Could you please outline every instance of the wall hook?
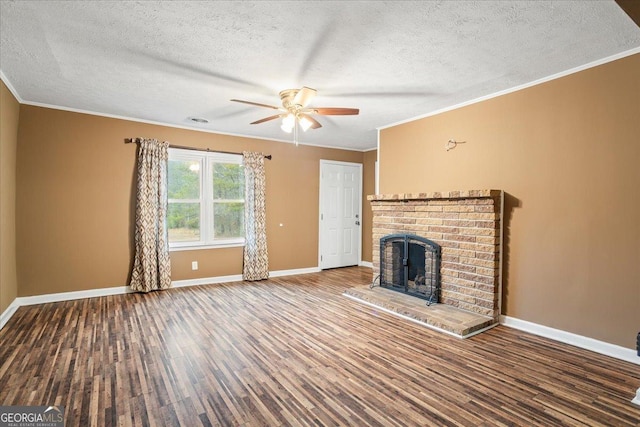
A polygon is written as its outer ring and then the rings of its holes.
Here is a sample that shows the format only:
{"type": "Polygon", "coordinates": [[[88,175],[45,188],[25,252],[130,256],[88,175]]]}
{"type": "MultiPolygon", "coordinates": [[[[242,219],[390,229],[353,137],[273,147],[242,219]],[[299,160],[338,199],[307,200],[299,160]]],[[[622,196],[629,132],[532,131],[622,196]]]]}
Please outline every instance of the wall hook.
{"type": "Polygon", "coordinates": [[[446,151],[449,151],[457,147],[458,144],[462,144],[467,142],[465,141],[457,141],[453,139],[450,139],[445,145],[446,151]]]}

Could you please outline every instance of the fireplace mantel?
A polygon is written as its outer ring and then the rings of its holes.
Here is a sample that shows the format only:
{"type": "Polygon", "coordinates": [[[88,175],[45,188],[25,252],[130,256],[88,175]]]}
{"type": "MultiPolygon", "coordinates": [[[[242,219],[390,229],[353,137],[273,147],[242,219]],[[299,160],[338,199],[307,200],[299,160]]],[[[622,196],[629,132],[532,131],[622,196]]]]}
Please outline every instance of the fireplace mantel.
{"type": "Polygon", "coordinates": [[[399,201],[422,200],[453,199],[495,198],[499,198],[502,192],[499,190],[486,189],[484,190],[470,190],[452,191],[438,192],[416,193],[384,194],[366,196],[369,201],[399,201]]]}

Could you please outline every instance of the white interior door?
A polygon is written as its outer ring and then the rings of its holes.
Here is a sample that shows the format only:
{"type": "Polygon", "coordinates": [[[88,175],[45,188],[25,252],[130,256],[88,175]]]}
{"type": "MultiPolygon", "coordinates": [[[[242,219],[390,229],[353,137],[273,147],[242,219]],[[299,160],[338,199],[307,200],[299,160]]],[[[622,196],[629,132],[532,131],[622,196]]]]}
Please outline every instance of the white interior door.
{"type": "Polygon", "coordinates": [[[361,246],[361,208],[362,168],[361,164],[321,160],[320,169],[320,237],[319,264],[321,269],[358,265],[360,260],[361,246]]]}

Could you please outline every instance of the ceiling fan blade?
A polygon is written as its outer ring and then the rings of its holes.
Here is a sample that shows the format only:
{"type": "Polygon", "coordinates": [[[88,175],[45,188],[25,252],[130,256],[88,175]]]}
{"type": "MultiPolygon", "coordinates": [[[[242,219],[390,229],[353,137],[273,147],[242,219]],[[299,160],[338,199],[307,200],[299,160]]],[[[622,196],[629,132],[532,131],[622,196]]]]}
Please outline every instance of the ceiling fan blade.
{"type": "Polygon", "coordinates": [[[293,105],[299,105],[303,107],[307,106],[316,95],[317,91],[314,89],[307,87],[302,87],[295,96],[293,100],[293,105]]]}
{"type": "Polygon", "coordinates": [[[359,109],[351,108],[341,108],[329,107],[327,108],[314,108],[310,109],[310,112],[321,115],[359,115],[359,109]]]}
{"type": "Polygon", "coordinates": [[[309,115],[307,114],[300,113],[299,116],[300,118],[304,118],[308,120],[312,123],[310,127],[310,128],[315,129],[322,127],[322,125],[315,119],[309,115]]]}
{"type": "Polygon", "coordinates": [[[282,116],[283,115],[279,114],[271,116],[255,121],[249,124],[258,124],[272,120],[276,119],[282,116]]]}
{"type": "Polygon", "coordinates": [[[253,102],[235,99],[231,99],[230,101],[242,103],[252,105],[257,106],[274,109],[279,109],[280,107],[264,104],[253,102]]]}

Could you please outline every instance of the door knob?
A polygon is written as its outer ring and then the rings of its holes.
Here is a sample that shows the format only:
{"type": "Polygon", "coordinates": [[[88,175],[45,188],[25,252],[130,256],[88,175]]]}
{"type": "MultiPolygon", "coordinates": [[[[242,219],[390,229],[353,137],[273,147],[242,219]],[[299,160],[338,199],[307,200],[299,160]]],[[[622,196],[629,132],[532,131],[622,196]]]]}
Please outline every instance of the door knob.
{"type": "Polygon", "coordinates": [[[360,225],[360,221],[356,221],[355,223],[356,225],[360,225]]]}

